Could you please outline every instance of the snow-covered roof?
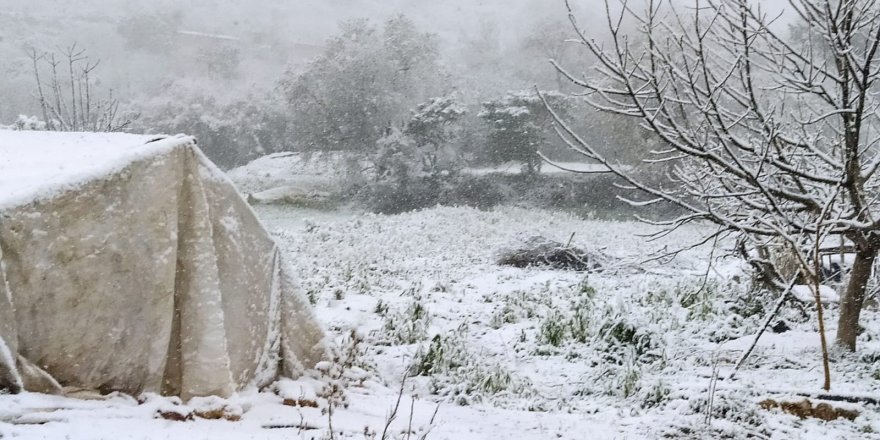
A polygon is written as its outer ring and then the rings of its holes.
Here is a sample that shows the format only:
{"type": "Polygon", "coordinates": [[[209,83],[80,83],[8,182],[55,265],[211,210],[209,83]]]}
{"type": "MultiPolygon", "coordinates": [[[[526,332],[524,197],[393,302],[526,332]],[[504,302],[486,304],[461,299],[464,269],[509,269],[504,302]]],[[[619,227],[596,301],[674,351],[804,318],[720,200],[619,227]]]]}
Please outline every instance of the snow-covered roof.
{"type": "Polygon", "coordinates": [[[63,191],[74,189],[85,182],[108,175],[139,159],[156,155],[192,141],[192,137],[182,136],[169,137],[115,133],[77,133],[0,130],[0,209],[46,198],[63,191]]]}

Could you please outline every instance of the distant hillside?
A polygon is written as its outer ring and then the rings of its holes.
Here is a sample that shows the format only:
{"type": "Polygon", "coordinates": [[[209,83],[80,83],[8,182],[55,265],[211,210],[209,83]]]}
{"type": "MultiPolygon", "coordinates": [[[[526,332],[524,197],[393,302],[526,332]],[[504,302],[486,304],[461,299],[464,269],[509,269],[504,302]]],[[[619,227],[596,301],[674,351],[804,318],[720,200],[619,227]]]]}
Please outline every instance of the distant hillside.
{"type": "MultiPolygon", "coordinates": [[[[547,17],[565,18],[563,1],[549,0],[300,0],[281,2],[274,0],[155,0],[148,2],[137,0],[5,0],[0,8],[0,71],[5,79],[0,82],[0,122],[9,122],[20,113],[34,113],[32,67],[26,53],[27,48],[34,47],[42,51],[56,51],[75,42],[94,58],[102,61],[98,74],[104,90],[112,88],[121,99],[134,99],[166,88],[169,81],[220,82],[214,89],[221,93],[242,96],[255,88],[269,89],[288,66],[302,64],[318,55],[326,39],[337,31],[339,21],[365,17],[377,23],[395,14],[406,14],[425,31],[438,34],[444,42],[441,47],[453,65],[459,55],[476,42],[483,42],[489,47],[513,46],[532,30],[531,25],[547,17]],[[168,38],[171,42],[160,50],[133,49],[121,33],[131,30],[133,19],[147,20],[138,31],[150,30],[149,19],[172,24],[135,40],[168,38]],[[218,74],[213,73],[216,64],[227,62],[237,65],[218,74]]],[[[592,8],[593,0],[578,2],[592,8]]]]}

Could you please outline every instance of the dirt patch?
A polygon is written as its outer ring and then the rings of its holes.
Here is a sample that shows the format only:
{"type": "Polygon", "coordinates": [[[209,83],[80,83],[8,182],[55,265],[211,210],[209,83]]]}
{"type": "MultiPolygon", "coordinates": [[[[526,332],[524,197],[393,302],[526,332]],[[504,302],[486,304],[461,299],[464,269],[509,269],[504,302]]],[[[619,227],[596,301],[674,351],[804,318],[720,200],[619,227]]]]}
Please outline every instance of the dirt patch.
{"type": "Polygon", "coordinates": [[[826,421],[830,421],[842,418],[852,421],[860,415],[858,411],[836,408],[827,403],[820,403],[814,406],[807,398],[802,401],[789,402],[768,399],[758,403],[763,409],[767,410],[779,408],[786,413],[794,415],[802,419],[809,418],[816,418],[826,421]]]}
{"type": "Polygon", "coordinates": [[[308,399],[297,399],[285,398],[283,401],[283,405],[287,406],[300,407],[318,408],[319,404],[316,401],[308,399]]]}
{"type": "Polygon", "coordinates": [[[181,422],[194,421],[194,416],[192,412],[165,411],[159,410],[156,414],[156,418],[161,418],[167,420],[181,422]]]}
{"type": "Polygon", "coordinates": [[[241,419],[241,415],[225,407],[223,408],[216,408],[202,411],[196,410],[192,413],[197,417],[209,420],[217,420],[238,421],[241,419]]]}

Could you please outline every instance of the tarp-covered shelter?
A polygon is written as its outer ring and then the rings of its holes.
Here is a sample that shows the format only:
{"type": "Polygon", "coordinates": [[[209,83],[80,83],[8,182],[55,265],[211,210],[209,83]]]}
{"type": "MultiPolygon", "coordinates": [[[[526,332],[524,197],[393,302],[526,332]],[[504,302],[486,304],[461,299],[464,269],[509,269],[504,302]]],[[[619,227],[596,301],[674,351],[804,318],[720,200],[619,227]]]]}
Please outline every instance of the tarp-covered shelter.
{"type": "Polygon", "coordinates": [[[21,132],[0,130],[0,389],[59,392],[65,387],[100,391],[151,392],[180,396],[229,395],[245,387],[266,385],[281,375],[293,377],[314,366],[325,354],[324,334],[312,315],[310,304],[295,289],[295,284],[277,246],[228,179],[201,152],[192,136],[156,137],[116,134],[21,132]]]}

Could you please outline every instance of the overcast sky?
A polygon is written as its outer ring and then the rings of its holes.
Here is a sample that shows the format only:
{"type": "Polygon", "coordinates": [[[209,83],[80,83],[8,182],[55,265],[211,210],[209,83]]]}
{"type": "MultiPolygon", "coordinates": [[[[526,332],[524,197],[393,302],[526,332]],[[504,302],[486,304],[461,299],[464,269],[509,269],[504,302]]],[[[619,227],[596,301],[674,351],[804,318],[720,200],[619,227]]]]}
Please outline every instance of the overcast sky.
{"type": "MultiPolygon", "coordinates": [[[[405,13],[430,31],[449,38],[474,32],[482,25],[489,22],[495,25],[503,38],[511,39],[524,32],[524,24],[552,17],[566,18],[564,0],[297,0],[290,3],[294,15],[305,19],[301,24],[306,38],[325,37],[331,34],[336,27],[331,24],[341,19],[367,16],[379,20],[393,13],[405,13]]],[[[604,17],[604,0],[570,0],[578,13],[580,21],[586,26],[602,25],[604,17]]],[[[768,13],[776,14],[789,7],[788,0],[753,0],[766,8],[768,13]]],[[[692,4],[693,0],[679,0],[687,4],[692,4]]]]}
{"type": "MultiPolygon", "coordinates": [[[[291,34],[310,42],[319,42],[334,33],[340,20],[365,17],[380,21],[392,14],[405,13],[427,30],[451,39],[462,35],[477,33],[480,27],[490,22],[503,38],[511,39],[528,29],[528,24],[551,17],[565,18],[564,0],[184,0],[36,0],[0,0],[0,11],[27,12],[37,15],[97,15],[118,13],[135,14],[140,12],[151,13],[164,10],[176,10],[193,11],[192,23],[206,31],[218,31],[217,27],[225,27],[230,34],[237,31],[230,23],[253,22],[262,27],[270,26],[280,32],[291,34]]],[[[588,26],[600,25],[604,14],[604,0],[571,0],[579,14],[582,23],[588,26]]],[[[776,13],[789,4],[787,0],[754,0],[776,13]]],[[[695,0],[674,0],[690,4],[695,0]]]]}

